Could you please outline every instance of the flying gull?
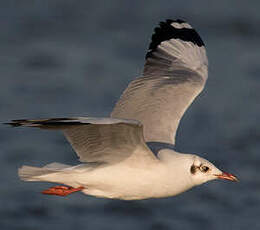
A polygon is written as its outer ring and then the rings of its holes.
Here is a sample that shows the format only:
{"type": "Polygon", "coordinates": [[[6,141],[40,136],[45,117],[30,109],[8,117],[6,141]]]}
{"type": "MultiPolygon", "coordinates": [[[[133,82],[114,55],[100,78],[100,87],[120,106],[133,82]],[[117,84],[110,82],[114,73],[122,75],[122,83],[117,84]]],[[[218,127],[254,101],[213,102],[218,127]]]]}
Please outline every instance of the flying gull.
{"type": "Polygon", "coordinates": [[[109,118],[80,117],[68,118],[55,118],[40,120],[14,120],[8,124],[15,126],[24,126],[55,130],[61,130],[74,149],[82,163],[76,166],[72,166],[58,163],[52,163],[42,167],[22,166],[19,170],[19,177],[25,181],[41,181],[57,183],[62,185],[55,186],[43,191],[44,194],[65,196],[77,191],[81,191],[88,195],[116,199],[133,200],[174,196],[183,192],[193,187],[215,179],[224,179],[232,181],[238,181],[234,175],[222,171],[205,159],[193,154],[184,154],[175,151],[175,135],[181,118],[186,110],[195,98],[203,89],[208,76],[208,62],[204,44],[198,33],[186,22],[178,19],[161,22],[155,29],[146,57],[144,68],[142,75],[131,82],[121,96],[109,118]]]}

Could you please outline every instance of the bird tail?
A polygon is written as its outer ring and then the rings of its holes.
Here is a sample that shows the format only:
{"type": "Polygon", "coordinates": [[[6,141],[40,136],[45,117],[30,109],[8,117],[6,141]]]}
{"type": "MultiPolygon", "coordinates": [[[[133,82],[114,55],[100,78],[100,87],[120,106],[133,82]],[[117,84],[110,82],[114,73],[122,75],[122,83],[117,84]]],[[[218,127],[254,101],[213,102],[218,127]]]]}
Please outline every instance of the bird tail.
{"type": "Polygon", "coordinates": [[[28,181],[50,181],[51,183],[50,177],[51,179],[51,174],[57,173],[65,170],[72,167],[69,165],[68,165],[57,163],[52,163],[42,167],[36,167],[23,165],[18,171],[18,174],[21,180],[28,181]]]}

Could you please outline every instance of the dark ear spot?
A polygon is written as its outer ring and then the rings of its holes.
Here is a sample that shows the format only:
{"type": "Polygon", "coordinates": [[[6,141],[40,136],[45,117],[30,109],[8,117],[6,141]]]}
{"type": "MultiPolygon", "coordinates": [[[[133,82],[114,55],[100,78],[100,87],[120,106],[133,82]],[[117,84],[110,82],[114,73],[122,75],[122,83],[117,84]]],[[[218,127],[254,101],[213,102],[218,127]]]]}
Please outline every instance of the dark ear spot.
{"type": "Polygon", "coordinates": [[[194,165],[192,165],[190,169],[191,174],[195,174],[196,172],[197,167],[194,165]]]}

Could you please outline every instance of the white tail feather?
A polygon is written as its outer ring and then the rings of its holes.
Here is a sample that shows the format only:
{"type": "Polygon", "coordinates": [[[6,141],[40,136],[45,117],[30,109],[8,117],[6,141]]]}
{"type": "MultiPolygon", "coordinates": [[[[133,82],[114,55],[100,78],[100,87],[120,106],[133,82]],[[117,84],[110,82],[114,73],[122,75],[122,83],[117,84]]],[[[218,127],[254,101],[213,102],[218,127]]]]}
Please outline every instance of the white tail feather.
{"type": "Polygon", "coordinates": [[[21,180],[28,181],[45,181],[46,179],[45,175],[46,176],[50,174],[62,171],[67,168],[70,168],[71,166],[63,164],[57,163],[52,163],[43,167],[39,167],[27,166],[25,165],[20,168],[19,167],[18,174],[21,180]]]}
{"type": "Polygon", "coordinates": [[[69,165],[64,164],[60,163],[54,162],[49,164],[45,166],[44,167],[44,168],[52,170],[59,171],[64,169],[72,167],[69,165]]]}

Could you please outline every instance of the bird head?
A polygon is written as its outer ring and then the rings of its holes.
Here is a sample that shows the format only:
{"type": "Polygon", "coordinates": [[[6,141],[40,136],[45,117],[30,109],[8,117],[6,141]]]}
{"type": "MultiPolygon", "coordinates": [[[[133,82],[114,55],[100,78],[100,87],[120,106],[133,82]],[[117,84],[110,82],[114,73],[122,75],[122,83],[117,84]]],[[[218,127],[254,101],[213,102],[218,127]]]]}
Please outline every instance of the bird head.
{"type": "Polygon", "coordinates": [[[238,179],[233,175],[229,173],[223,172],[216,167],[215,165],[205,159],[202,158],[197,156],[194,156],[193,161],[190,167],[190,171],[191,177],[194,183],[198,185],[206,182],[209,181],[217,179],[221,179],[238,182],[238,179]]]}

